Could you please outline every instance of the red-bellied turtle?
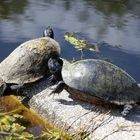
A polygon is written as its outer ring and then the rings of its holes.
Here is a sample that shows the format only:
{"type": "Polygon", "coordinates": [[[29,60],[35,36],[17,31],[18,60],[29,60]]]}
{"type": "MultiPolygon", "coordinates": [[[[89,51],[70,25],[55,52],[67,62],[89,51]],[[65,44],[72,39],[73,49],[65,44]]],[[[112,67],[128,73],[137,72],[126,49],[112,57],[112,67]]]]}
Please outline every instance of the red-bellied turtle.
{"type": "MultiPolygon", "coordinates": [[[[119,105],[124,105],[124,110],[122,111],[122,115],[125,116],[127,115],[132,106],[130,105],[140,102],[140,90],[135,80],[127,73],[123,70],[117,66],[111,63],[102,60],[94,59],[86,59],[84,60],[80,60],[73,63],[63,62],[63,64],[61,72],[61,76],[59,80],[60,81],[58,85],[55,90],[51,93],[60,93],[65,84],[66,89],[77,98],[89,102],[94,102],[96,98],[97,99],[101,101],[103,101],[107,103],[113,103],[119,105]]],[[[50,59],[48,65],[50,70],[51,69],[55,67],[53,66],[57,66],[53,64],[58,62],[54,61],[50,59]]]]}
{"type": "Polygon", "coordinates": [[[13,90],[17,89],[23,85],[31,83],[36,81],[44,77],[45,76],[49,76],[50,74],[48,67],[48,61],[50,58],[55,59],[59,59],[60,53],[60,47],[59,43],[54,40],[53,37],[54,37],[53,30],[49,27],[47,28],[46,28],[43,35],[44,37],[39,38],[27,41],[19,46],[5,59],[0,63],[0,77],[2,78],[3,82],[1,82],[1,86],[5,82],[7,86],[8,87],[4,89],[6,90],[1,90],[0,95],[3,95],[7,90],[8,89],[13,90]]]}

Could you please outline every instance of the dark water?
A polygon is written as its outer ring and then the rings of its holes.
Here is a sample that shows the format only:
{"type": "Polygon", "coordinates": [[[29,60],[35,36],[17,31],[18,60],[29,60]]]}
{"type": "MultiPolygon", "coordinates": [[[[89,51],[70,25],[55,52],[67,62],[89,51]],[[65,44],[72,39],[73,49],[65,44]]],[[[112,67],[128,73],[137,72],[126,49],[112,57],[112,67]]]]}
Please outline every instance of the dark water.
{"type": "Polygon", "coordinates": [[[140,22],[140,0],[72,0],[42,0],[38,1],[32,0],[0,0],[0,62],[15,48],[24,41],[41,36],[44,28],[49,25],[53,27],[55,34],[55,39],[61,44],[62,48],[62,57],[69,59],[80,59],[80,52],[76,51],[73,47],[66,42],[63,37],[64,33],[68,31],[73,31],[78,33],[83,36],[92,43],[97,42],[101,45],[99,54],[88,51],[84,51],[84,58],[96,58],[105,59],[103,58],[111,59],[111,62],[119,66],[124,69],[138,81],[136,82],[140,82],[140,22]]]}

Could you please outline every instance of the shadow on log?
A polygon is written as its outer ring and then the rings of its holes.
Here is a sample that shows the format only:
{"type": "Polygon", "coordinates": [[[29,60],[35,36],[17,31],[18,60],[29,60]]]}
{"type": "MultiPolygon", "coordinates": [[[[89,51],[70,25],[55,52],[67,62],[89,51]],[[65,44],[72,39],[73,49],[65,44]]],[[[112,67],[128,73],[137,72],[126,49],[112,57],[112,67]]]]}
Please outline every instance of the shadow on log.
{"type": "Polygon", "coordinates": [[[30,94],[31,98],[28,103],[29,103],[30,108],[34,110],[41,116],[48,121],[58,127],[69,132],[76,133],[83,131],[90,133],[90,135],[91,139],[110,140],[118,140],[122,139],[133,140],[139,140],[140,138],[140,106],[138,105],[135,106],[134,110],[130,112],[130,113],[126,118],[122,117],[120,113],[122,109],[121,106],[109,105],[96,105],[88,103],[73,99],[69,97],[69,93],[65,90],[62,91],[59,95],[55,94],[50,96],[49,94],[56,85],[52,86],[49,86],[48,80],[44,79],[39,82],[31,87],[27,88],[24,92],[30,94]]]}

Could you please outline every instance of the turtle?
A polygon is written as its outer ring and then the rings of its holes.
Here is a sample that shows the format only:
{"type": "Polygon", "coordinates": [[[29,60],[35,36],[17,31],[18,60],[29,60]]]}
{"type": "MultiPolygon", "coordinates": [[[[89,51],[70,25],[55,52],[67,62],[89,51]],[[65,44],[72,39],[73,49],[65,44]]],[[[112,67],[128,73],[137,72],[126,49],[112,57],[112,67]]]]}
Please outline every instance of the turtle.
{"type": "Polygon", "coordinates": [[[38,38],[27,41],[18,46],[11,54],[0,63],[0,78],[3,80],[0,80],[0,86],[1,90],[0,92],[0,96],[5,95],[6,95],[11,92],[9,91],[13,91],[16,93],[26,85],[30,85],[32,83],[37,81],[46,76],[50,77],[50,73],[48,67],[48,61],[50,58],[53,59],[59,59],[61,49],[59,43],[52,38],[54,38],[54,34],[52,29],[50,26],[45,29],[43,33],[43,37],[38,38]]]}
{"type": "Polygon", "coordinates": [[[61,75],[57,78],[58,82],[58,85],[54,88],[50,94],[56,93],[60,93],[64,88],[73,96],[78,99],[86,101],[92,103],[109,103],[124,106],[123,111],[120,113],[124,116],[126,116],[133,107],[133,104],[140,102],[140,89],[135,79],[131,77],[128,73],[119,67],[109,62],[103,60],[97,59],[85,59],[76,61],[71,63],[66,61],[61,62],[61,64],[59,63],[55,60],[50,59],[48,63],[48,66],[51,72],[54,74],[51,70],[55,68],[57,62],[61,70],[59,75],[61,75]]]}

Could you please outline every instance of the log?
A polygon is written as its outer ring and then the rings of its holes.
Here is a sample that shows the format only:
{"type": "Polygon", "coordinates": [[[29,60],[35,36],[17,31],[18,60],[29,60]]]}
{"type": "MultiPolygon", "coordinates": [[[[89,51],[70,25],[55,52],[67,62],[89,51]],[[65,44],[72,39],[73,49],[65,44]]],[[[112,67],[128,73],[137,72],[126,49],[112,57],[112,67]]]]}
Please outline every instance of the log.
{"type": "Polygon", "coordinates": [[[49,85],[48,81],[45,79],[35,84],[31,87],[26,89],[27,90],[23,92],[30,94],[31,98],[29,102],[29,106],[35,111],[43,118],[59,128],[65,131],[72,133],[86,132],[89,136],[91,140],[124,140],[122,139],[131,140],[140,140],[140,106],[136,105],[134,109],[130,113],[126,118],[122,117],[120,113],[122,111],[122,107],[110,105],[98,105],[92,104],[78,100],[72,99],[69,95],[69,93],[65,90],[64,90],[58,95],[59,94],[48,95],[50,94],[52,90],[56,85],[52,86],[49,85]]]}

